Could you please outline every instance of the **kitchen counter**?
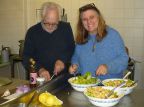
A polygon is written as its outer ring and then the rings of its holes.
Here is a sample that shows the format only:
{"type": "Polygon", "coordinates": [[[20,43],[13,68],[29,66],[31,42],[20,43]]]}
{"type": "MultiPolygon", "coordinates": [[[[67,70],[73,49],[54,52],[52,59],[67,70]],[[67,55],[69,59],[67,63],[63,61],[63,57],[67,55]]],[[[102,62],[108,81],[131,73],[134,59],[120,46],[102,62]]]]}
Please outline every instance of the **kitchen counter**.
{"type": "MultiPolygon", "coordinates": [[[[97,107],[93,105],[92,105],[84,95],[82,92],[78,92],[72,89],[72,87],[68,84],[67,79],[71,76],[67,75],[62,75],[49,82],[45,84],[41,87],[37,89],[40,89],[41,91],[42,92],[47,91],[55,95],[61,100],[63,101],[63,103],[62,107],[97,107]]],[[[114,107],[143,107],[144,103],[144,90],[142,89],[134,89],[134,91],[130,94],[126,96],[124,96],[120,102],[114,107]]],[[[5,107],[18,107],[20,106],[18,101],[19,99],[19,98],[14,102],[12,102],[4,106],[5,107]]],[[[28,106],[31,107],[43,107],[41,106],[37,106],[33,105],[35,106],[28,106]]],[[[23,107],[25,107],[24,105],[23,107]]]]}
{"type": "Polygon", "coordinates": [[[12,90],[16,89],[17,86],[25,84],[28,84],[29,82],[25,80],[15,79],[10,79],[12,82],[6,85],[2,86],[0,86],[0,95],[4,93],[6,89],[12,90]]]}
{"type": "MultiPolygon", "coordinates": [[[[56,92],[56,96],[64,102],[63,107],[97,107],[93,105],[92,105],[84,95],[82,92],[78,92],[74,90],[70,87],[68,88],[67,88],[58,92],[57,94],[56,92]]],[[[117,107],[144,107],[144,90],[142,89],[135,89],[132,93],[128,95],[123,97],[121,101],[120,101],[118,105],[114,106],[117,107]]]]}

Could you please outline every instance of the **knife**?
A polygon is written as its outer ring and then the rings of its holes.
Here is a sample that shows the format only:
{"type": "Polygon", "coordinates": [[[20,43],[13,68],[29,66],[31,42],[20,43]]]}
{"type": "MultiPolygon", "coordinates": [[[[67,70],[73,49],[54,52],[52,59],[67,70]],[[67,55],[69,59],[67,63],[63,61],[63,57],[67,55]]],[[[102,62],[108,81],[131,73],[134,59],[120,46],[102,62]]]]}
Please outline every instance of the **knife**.
{"type": "Polygon", "coordinates": [[[41,90],[36,90],[32,96],[30,100],[27,105],[27,107],[29,107],[31,103],[35,97],[40,91],[41,90]]]}
{"type": "Polygon", "coordinates": [[[55,75],[56,74],[53,74],[50,79],[51,81],[55,75]]]}

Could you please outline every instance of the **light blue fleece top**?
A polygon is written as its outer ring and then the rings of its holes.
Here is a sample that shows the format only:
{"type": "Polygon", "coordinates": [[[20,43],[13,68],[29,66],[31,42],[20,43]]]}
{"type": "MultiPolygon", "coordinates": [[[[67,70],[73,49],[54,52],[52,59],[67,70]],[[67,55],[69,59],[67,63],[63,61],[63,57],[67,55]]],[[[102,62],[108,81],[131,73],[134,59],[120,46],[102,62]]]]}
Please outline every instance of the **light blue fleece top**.
{"type": "Polygon", "coordinates": [[[92,74],[92,76],[96,76],[96,71],[99,65],[104,64],[106,64],[108,68],[108,74],[104,75],[98,76],[101,80],[109,78],[121,78],[123,75],[123,71],[126,70],[128,63],[128,56],[125,50],[125,46],[123,41],[120,35],[115,29],[108,27],[107,28],[107,35],[101,42],[97,42],[96,39],[96,35],[89,35],[89,38],[87,43],[85,44],[79,45],[81,44],[76,44],[76,46],[74,54],[72,58],[72,64],[78,64],[78,72],[79,72],[83,75],[85,72],[90,71],[92,74]],[[93,46],[95,43],[95,48],[93,52],[93,46]]]}

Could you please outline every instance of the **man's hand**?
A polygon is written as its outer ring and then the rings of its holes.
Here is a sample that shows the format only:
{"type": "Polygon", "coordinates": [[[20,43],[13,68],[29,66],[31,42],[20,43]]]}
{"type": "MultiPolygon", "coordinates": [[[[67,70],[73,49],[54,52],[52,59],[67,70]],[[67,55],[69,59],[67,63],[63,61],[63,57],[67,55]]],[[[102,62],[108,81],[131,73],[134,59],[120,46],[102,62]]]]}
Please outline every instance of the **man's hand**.
{"type": "Polygon", "coordinates": [[[58,60],[55,62],[54,73],[56,75],[58,75],[65,67],[64,63],[60,60],[58,60]]]}
{"type": "Polygon", "coordinates": [[[47,69],[42,68],[37,72],[39,72],[39,76],[42,77],[46,78],[45,79],[45,81],[49,81],[50,80],[50,76],[49,71],[45,70],[47,69]]]}
{"type": "Polygon", "coordinates": [[[100,75],[104,75],[108,73],[107,71],[108,69],[106,65],[104,64],[102,65],[100,65],[96,71],[96,75],[99,76],[100,75]]]}
{"type": "Polygon", "coordinates": [[[76,64],[74,64],[69,67],[69,72],[70,74],[74,74],[77,70],[78,69],[78,65],[76,64]]]}

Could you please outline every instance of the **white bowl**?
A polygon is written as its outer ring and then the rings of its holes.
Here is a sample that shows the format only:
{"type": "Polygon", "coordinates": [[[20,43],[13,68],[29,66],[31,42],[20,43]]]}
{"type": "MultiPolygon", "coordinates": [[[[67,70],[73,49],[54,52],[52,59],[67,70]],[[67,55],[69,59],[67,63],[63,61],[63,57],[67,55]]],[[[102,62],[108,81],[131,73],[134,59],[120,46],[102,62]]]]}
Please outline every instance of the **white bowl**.
{"type": "MultiPolygon", "coordinates": [[[[130,94],[137,85],[137,84],[136,82],[133,86],[129,87],[124,87],[118,88],[119,92],[120,90],[122,94],[123,93],[125,95],[126,95],[130,94]]],[[[106,82],[111,81],[118,80],[122,80],[127,81],[127,79],[124,79],[115,78],[111,79],[106,79],[102,81],[102,83],[105,87],[106,85],[105,84],[106,82]]],[[[106,86],[108,87],[114,87],[112,86],[106,86]]]]}
{"type": "MultiPolygon", "coordinates": [[[[100,83],[100,79],[97,80],[98,82],[94,84],[76,84],[71,82],[75,79],[77,79],[77,77],[71,77],[73,78],[69,78],[68,81],[71,85],[73,88],[74,89],[77,91],[82,92],[88,87],[92,86],[96,86],[100,83]]],[[[93,76],[93,78],[94,78],[94,77],[93,76]]]]}
{"type": "MultiPolygon", "coordinates": [[[[120,99],[125,95],[123,94],[117,90],[113,91],[116,92],[117,92],[118,97],[116,98],[107,98],[105,99],[93,97],[87,95],[87,90],[88,89],[84,90],[84,94],[93,105],[103,107],[110,107],[115,105],[119,103],[120,99]]],[[[111,90],[113,88],[103,86],[101,87],[107,89],[111,90]]],[[[94,86],[97,87],[99,86],[94,86]]]]}

